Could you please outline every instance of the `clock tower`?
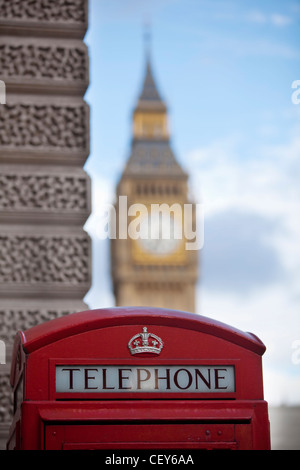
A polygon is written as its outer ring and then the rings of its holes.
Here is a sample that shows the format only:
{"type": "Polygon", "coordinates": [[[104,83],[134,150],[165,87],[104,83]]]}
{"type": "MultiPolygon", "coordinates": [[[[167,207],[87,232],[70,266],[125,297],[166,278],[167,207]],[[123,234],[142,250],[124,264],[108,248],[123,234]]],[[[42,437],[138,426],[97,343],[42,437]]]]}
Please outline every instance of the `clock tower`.
{"type": "Polygon", "coordinates": [[[116,225],[115,229],[116,237],[111,238],[111,269],[116,306],[145,306],[169,308],[192,312],[195,312],[195,285],[197,280],[198,262],[198,251],[187,249],[186,227],[195,227],[195,205],[188,198],[188,176],[178,163],[171,148],[168,121],[167,108],[158,91],[154,80],[150,60],[147,59],[145,77],[141,93],[133,113],[131,153],[116,189],[116,203],[115,207],[116,225]],[[185,211],[187,207],[192,210],[185,211]]]}

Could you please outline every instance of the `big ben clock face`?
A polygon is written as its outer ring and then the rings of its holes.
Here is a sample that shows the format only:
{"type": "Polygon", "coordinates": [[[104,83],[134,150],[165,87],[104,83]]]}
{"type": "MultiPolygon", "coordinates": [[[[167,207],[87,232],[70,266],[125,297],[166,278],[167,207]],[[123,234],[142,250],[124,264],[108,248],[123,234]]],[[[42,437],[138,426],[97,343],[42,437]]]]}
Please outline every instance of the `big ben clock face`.
{"type": "Polygon", "coordinates": [[[165,217],[161,213],[162,217],[157,217],[155,213],[154,216],[150,216],[144,219],[144,220],[141,224],[140,237],[139,242],[143,249],[147,252],[154,255],[167,255],[176,252],[181,243],[180,234],[180,227],[177,221],[170,217],[165,217]]]}
{"type": "Polygon", "coordinates": [[[184,264],[186,260],[185,249],[185,241],[182,234],[182,225],[180,220],[174,214],[159,212],[152,212],[141,221],[140,228],[140,235],[138,239],[133,242],[133,257],[136,262],[140,264],[184,264]]]}

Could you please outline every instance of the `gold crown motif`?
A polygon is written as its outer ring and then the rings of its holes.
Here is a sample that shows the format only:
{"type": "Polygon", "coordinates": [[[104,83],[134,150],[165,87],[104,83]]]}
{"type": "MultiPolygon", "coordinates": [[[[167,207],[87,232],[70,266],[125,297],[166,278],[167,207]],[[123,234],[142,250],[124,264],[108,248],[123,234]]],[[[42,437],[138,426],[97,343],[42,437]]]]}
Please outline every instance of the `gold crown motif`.
{"type": "Polygon", "coordinates": [[[163,342],[159,337],[152,333],[148,333],[147,327],[143,327],[143,332],[137,334],[131,338],[128,344],[128,347],[132,355],[143,353],[147,353],[160,354],[163,347],[163,342]]]}

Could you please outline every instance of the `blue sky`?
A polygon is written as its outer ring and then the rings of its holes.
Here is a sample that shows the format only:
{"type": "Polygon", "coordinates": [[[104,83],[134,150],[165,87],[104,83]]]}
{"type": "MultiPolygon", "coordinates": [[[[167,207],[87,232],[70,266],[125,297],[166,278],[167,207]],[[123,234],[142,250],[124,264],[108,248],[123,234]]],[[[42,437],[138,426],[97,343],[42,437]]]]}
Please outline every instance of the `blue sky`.
{"type": "Polygon", "coordinates": [[[93,186],[93,212],[86,226],[93,240],[93,286],[86,299],[91,308],[113,305],[109,272],[108,241],[97,238],[97,229],[103,204],[112,201],[115,186],[130,152],[131,132],[131,114],[141,87],[145,68],[143,24],[150,21],[152,27],[152,64],[160,92],[168,105],[173,149],[179,161],[189,173],[191,191],[197,201],[205,205],[205,242],[200,257],[202,275],[198,288],[198,312],[260,336],[268,348],[264,358],[266,398],[273,403],[300,403],[300,365],[292,360],[295,341],[300,340],[300,131],[300,106],[292,103],[292,82],[300,79],[300,0],[220,0],[90,0],[90,25],[85,40],[89,48],[91,83],[85,98],[91,107],[91,152],[85,168],[91,177],[93,186]]]}

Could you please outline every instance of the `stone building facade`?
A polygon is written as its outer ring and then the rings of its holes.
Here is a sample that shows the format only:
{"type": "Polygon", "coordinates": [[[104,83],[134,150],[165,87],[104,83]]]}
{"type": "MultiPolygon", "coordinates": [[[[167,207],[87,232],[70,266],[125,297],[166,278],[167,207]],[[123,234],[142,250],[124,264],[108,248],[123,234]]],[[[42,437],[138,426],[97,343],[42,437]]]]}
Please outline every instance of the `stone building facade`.
{"type": "Polygon", "coordinates": [[[90,213],[90,180],[83,167],[89,154],[89,108],[83,97],[89,83],[89,60],[87,48],[83,41],[88,25],[88,0],[0,0],[0,79],[6,84],[6,104],[0,104],[0,340],[6,344],[6,365],[0,365],[0,444],[3,449],[11,419],[12,402],[9,384],[9,370],[12,343],[17,329],[24,329],[59,316],[86,309],[83,299],[91,285],[91,242],[83,227],[90,213]]]}

